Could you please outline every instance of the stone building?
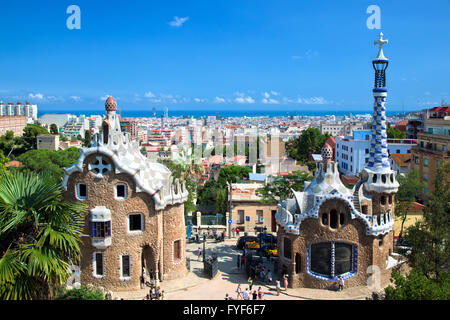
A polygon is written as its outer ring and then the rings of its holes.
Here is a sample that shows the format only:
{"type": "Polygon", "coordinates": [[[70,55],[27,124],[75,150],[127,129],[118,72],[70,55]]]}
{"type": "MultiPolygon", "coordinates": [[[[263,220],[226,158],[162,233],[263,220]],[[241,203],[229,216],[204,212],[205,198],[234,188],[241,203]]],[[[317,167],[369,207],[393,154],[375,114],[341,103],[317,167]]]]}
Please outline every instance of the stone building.
{"type": "Polygon", "coordinates": [[[85,203],[88,207],[85,217],[84,234],[90,235],[83,238],[81,249],[80,278],[83,285],[90,284],[103,287],[108,290],[119,291],[132,290],[140,288],[140,280],[144,269],[148,276],[150,271],[155,272],[159,280],[181,277],[186,274],[185,255],[186,237],[184,215],[184,204],[188,195],[185,185],[174,181],[168,168],[161,164],[151,162],[140,153],[140,149],[136,141],[131,141],[129,135],[121,131],[120,118],[116,111],[117,105],[113,98],[109,97],[106,102],[106,116],[102,124],[102,134],[95,134],[92,148],[80,148],[80,157],[77,163],[67,168],[63,183],[66,200],[85,203]]]}
{"type": "Polygon", "coordinates": [[[348,189],[340,180],[337,162],[332,161],[332,148],[326,143],[322,149],[322,162],[317,164],[317,169],[313,181],[305,183],[304,192],[294,191],[294,197],[279,204],[276,216],[278,226],[279,269],[288,274],[290,287],[327,288],[335,287],[338,276],[342,276],[346,287],[366,286],[370,276],[381,285],[389,280],[394,259],[390,256],[393,251],[394,199],[398,186],[394,173],[390,167],[388,157],[386,128],[385,103],[387,92],[385,85],[385,70],[389,61],[384,57],[381,47],[386,41],[381,38],[375,43],[380,45],[379,53],[373,64],[375,70],[374,107],[369,161],[361,173],[359,181],[352,189],[348,189]]]}

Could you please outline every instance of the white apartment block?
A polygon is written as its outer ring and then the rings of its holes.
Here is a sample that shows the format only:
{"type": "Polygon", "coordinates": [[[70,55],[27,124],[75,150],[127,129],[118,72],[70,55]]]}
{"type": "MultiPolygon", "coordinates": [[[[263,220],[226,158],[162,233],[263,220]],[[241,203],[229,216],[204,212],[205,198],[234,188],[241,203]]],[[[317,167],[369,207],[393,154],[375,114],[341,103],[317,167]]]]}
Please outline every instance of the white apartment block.
{"type": "MultiPolygon", "coordinates": [[[[336,137],[336,160],[338,163],[340,172],[346,175],[358,175],[368,162],[370,157],[370,148],[371,130],[353,130],[353,136],[340,136],[336,137]]],[[[417,140],[413,139],[388,139],[388,150],[389,154],[402,153],[410,153],[412,146],[417,145],[417,140]]]]}
{"type": "Polygon", "coordinates": [[[4,102],[0,101],[0,116],[26,116],[27,118],[27,122],[29,123],[33,123],[36,119],[37,121],[37,105],[31,103],[27,101],[24,105],[20,101],[15,104],[9,101],[6,105],[4,102]]]}

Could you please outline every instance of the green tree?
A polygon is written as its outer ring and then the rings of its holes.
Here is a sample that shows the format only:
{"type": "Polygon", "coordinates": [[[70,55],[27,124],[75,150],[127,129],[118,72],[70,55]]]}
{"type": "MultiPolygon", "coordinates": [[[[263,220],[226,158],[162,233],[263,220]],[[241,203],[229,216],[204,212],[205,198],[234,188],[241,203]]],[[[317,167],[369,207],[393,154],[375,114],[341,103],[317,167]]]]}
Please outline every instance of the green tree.
{"type": "Polygon", "coordinates": [[[217,196],[216,201],[216,209],[217,213],[225,214],[225,213],[227,210],[227,194],[226,189],[218,189],[216,193],[217,196]]]}
{"type": "Polygon", "coordinates": [[[296,191],[303,191],[305,181],[311,181],[313,177],[306,172],[296,171],[284,177],[280,176],[276,176],[271,182],[266,184],[263,188],[258,189],[257,191],[262,199],[261,202],[267,204],[275,204],[285,200],[293,196],[292,189],[296,191]]]}
{"type": "Polygon", "coordinates": [[[234,165],[230,165],[224,167],[220,169],[219,173],[218,178],[219,183],[225,188],[228,182],[229,183],[235,183],[242,180],[244,178],[248,178],[248,174],[251,172],[251,168],[234,165]]]}
{"type": "Polygon", "coordinates": [[[405,139],[406,137],[406,133],[397,129],[392,127],[388,124],[387,127],[387,138],[390,139],[405,139]]]}
{"type": "Polygon", "coordinates": [[[404,224],[407,218],[408,213],[416,199],[417,194],[419,189],[423,188],[426,185],[420,181],[419,170],[414,169],[404,175],[397,175],[397,179],[399,183],[399,187],[397,192],[395,196],[396,202],[395,209],[396,207],[396,213],[402,220],[401,228],[400,230],[399,239],[401,239],[403,235],[404,224]]]}
{"type": "Polygon", "coordinates": [[[55,300],[105,300],[105,296],[103,292],[100,290],[96,288],[89,288],[85,286],[81,286],[80,288],[67,289],[61,288],[55,300]]]}
{"type": "Polygon", "coordinates": [[[198,193],[197,204],[202,205],[216,205],[217,193],[220,190],[225,189],[224,186],[217,181],[213,179],[208,181],[204,184],[204,186],[198,188],[198,193]]]}
{"type": "Polygon", "coordinates": [[[92,138],[91,134],[89,130],[85,130],[85,138],[82,140],[83,142],[82,146],[85,147],[91,147],[91,142],[92,138]]]}
{"type": "Polygon", "coordinates": [[[0,180],[0,299],[5,300],[40,299],[48,298],[62,285],[66,282],[71,275],[69,266],[80,262],[80,247],[83,224],[83,214],[87,207],[83,204],[63,201],[62,191],[59,185],[52,184],[41,175],[16,171],[1,175],[0,180]]]}
{"type": "Polygon", "coordinates": [[[421,271],[428,279],[437,278],[449,267],[449,259],[450,251],[448,247],[450,240],[450,185],[449,181],[450,169],[450,162],[447,165],[439,167],[437,171],[435,183],[435,190],[430,195],[423,214],[423,219],[407,229],[406,241],[411,248],[411,253],[409,257],[409,265],[413,268],[421,271]]]}
{"type": "Polygon", "coordinates": [[[60,134],[59,133],[57,125],[53,123],[53,124],[50,125],[50,133],[56,135],[60,134]]]}
{"type": "Polygon", "coordinates": [[[24,132],[22,136],[23,144],[25,151],[28,150],[37,149],[37,136],[40,134],[49,134],[49,132],[39,124],[27,124],[27,125],[23,130],[24,132]]]}
{"type": "Polygon", "coordinates": [[[391,280],[395,286],[388,286],[385,290],[386,300],[450,300],[450,273],[445,273],[438,279],[429,279],[422,273],[418,270],[414,269],[404,277],[398,270],[393,269],[391,280]]]}
{"type": "Polygon", "coordinates": [[[30,171],[40,173],[45,173],[52,182],[56,184],[60,183],[64,175],[63,168],[67,167],[77,162],[80,155],[78,148],[72,147],[65,150],[49,150],[43,149],[35,150],[31,150],[24,153],[16,159],[24,165],[19,169],[22,171],[30,171]]]}
{"type": "Polygon", "coordinates": [[[303,131],[300,137],[290,141],[287,145],[287,154],[291,157],[305,164],[309,161],[309,155],[321,152],[322,147],[330,135],[328,133],[323,135],[316,127],[311,127],[304,131],[303,131]]]}

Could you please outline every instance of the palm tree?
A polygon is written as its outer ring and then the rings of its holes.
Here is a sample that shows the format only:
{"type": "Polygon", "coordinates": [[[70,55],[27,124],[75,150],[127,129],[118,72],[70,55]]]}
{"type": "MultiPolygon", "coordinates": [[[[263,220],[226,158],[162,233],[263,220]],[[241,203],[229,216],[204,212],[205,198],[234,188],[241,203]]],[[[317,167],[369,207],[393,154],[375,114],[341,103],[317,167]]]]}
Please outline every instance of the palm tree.
{"type": "Polygon", "coordinates": [[[31,299],[45,299],[50,297],[58,287],[64,284],[71,274],[69,266],[78,263],[80,259],[80,246],[83,224],[83,213],[86,209],[85,204],[67,202],[63,200],[61,187],[53,184],[43,175],[15,171],[5,173],[0,175],[0,299],[4,300],[31,299]]]}

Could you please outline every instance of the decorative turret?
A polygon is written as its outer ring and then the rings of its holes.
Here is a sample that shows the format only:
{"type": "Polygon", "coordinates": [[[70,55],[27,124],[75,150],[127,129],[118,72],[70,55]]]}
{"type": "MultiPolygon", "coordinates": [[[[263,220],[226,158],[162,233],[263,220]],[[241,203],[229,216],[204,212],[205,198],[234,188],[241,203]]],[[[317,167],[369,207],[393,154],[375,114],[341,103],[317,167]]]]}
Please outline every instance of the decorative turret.
{"type": "Polygon", "coordinates": [[[386,71],[388,64],[388,60],[384,55],[382,46],[389,42],[383,39],[383,35],[381,32],[378,40],[373,43],[380,46],[378,54],[376,58],[371,62],[375,71],[375,77],[373,93],[374,99],[374,111],[372,125],[372,132],[370,152],[370,157],[367,165],[361,173],[361,177],[365,181],[364,185],[368,191],[383,192],[387,193],[396,192],[398,187],[398,183],[395,179],[395,173],[391,170],[388,157],[387,135],[386,128],[386,110],[385,103],[387,95],[386,82],[386,71]]]}

